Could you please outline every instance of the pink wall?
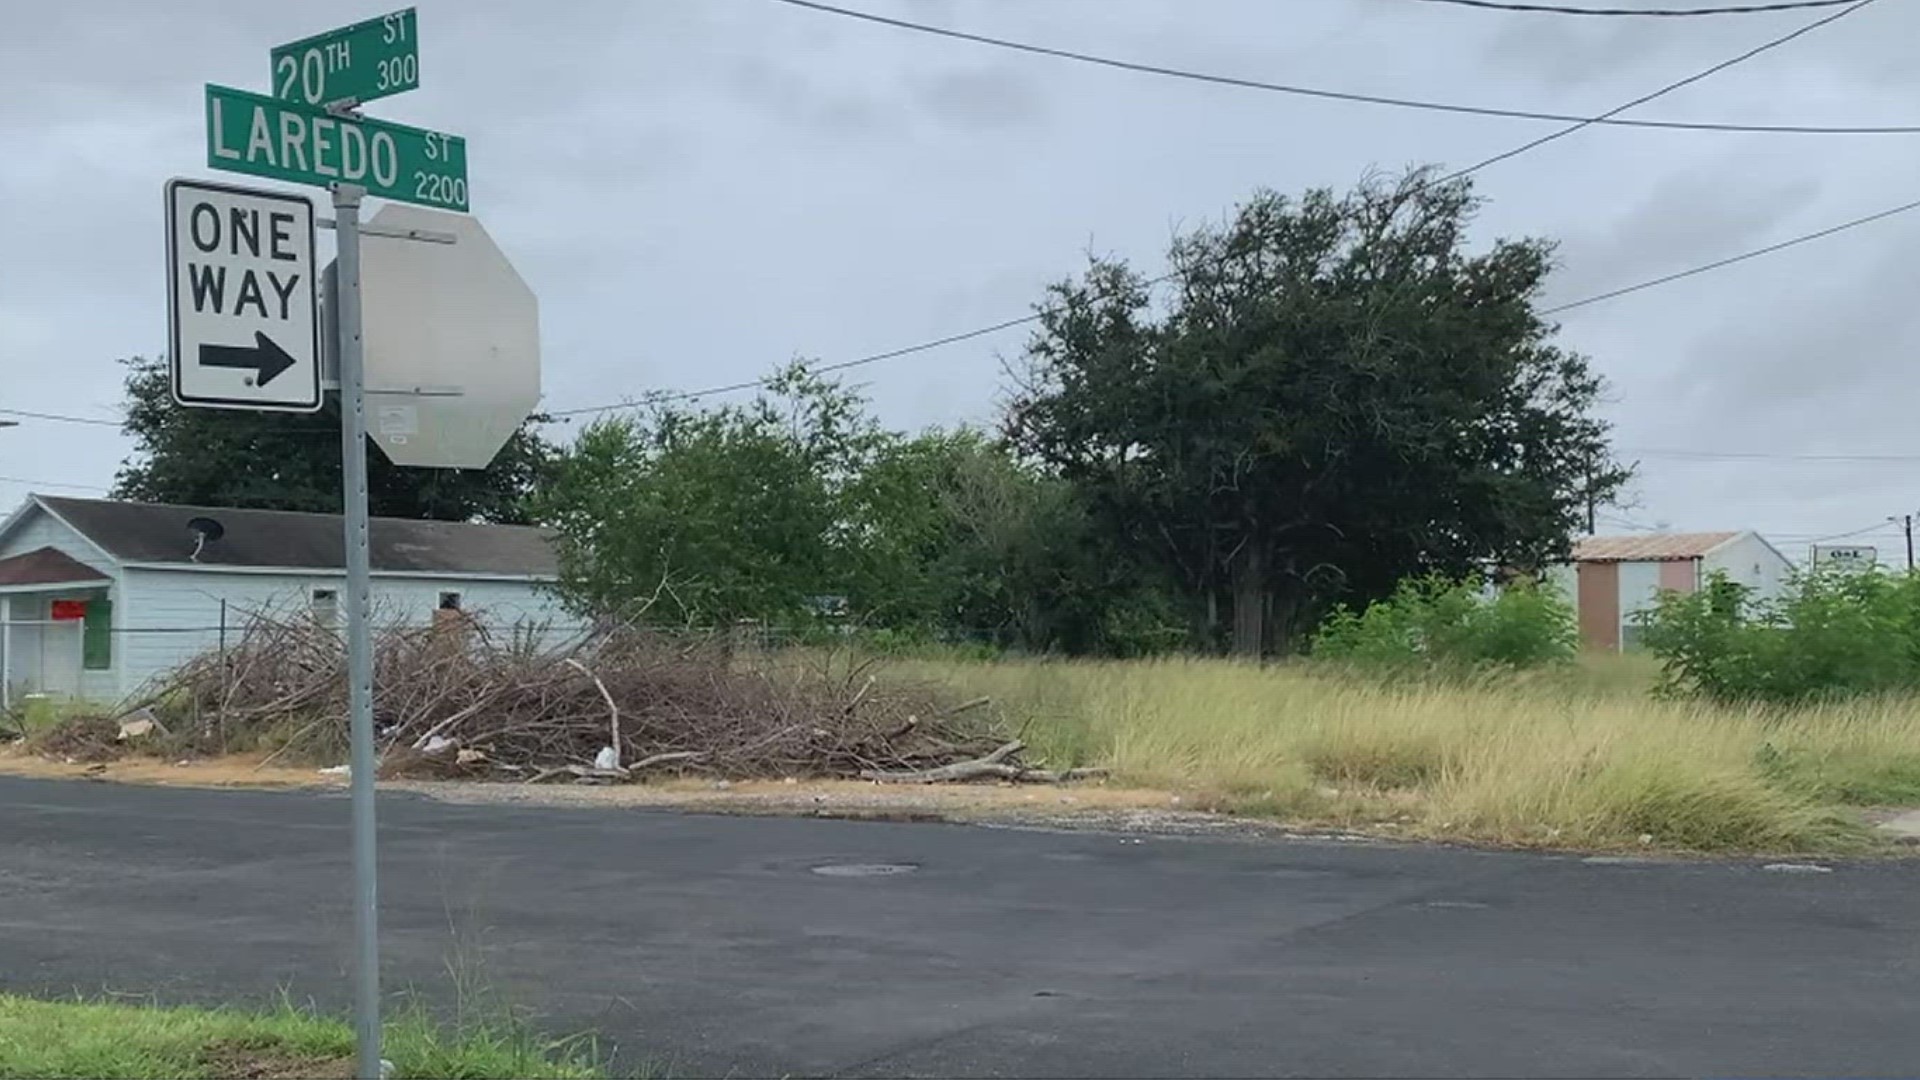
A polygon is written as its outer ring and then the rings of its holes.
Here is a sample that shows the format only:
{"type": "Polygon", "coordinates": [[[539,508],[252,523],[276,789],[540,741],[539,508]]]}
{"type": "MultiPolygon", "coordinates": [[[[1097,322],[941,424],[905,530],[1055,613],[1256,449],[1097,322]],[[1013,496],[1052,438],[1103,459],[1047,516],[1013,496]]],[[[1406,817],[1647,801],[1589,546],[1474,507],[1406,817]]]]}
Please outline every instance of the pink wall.
{"type": "Polygon", "coordinates": [[[1662,562],[1659,567],[1659,587],[1664,590],[1669,590],[1681,593],[1691,593],[1697,589],[1698,561],[1690,559],[1662,562]]]}

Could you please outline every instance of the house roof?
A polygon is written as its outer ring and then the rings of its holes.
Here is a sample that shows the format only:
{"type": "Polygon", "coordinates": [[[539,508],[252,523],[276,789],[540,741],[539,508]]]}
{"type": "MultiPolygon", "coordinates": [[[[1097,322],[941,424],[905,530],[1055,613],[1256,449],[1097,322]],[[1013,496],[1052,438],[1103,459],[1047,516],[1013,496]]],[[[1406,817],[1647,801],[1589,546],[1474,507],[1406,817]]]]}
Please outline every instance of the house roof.
{"type": "Polygon", "coordinates": [[[59,585],[109,581],[108,576],[49,546],[0,560],[0,586],[59,585]]]}
{"type": "Polygon", "coordinates": [[[1669,561],[1700,558],[1743,534],[1736,531],[1719,532],[1647,534],[1620,536],[1593,536],[1579,539],[1573,547],[1573,560],[1579,562],[1669,561]]]}
{"type": "MultiPolygon", "coordinates": [[[[32,499],[118,561],[218,568],[280,568],[337,570],[344,567],[343,521],[339,515],[266,510],[184,506],[35,495],[32,499]],[[221,539],[208,541],[195,559],[196,536],[187,523],[202,517],[216,520],[223,528],[221,539]]],[[[464,574],[542,579],[557,578],[557,560],[548,531],[532,527],[384,518],[373,518],[370,529],[372,569],[392,573],[464,574]]]]}

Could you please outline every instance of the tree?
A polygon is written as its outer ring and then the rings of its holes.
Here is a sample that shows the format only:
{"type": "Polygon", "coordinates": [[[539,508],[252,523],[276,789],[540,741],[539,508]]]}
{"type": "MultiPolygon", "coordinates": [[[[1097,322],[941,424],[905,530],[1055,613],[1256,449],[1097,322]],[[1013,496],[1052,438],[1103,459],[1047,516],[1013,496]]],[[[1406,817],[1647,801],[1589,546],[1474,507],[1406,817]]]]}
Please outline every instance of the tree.
{"type": "Polygon", "coordinates": [[[1562,555],[1587,496],[1606,501],[1628,477],[1606,451],[1607,425],[1592,414],[1603,385],[1583,357],[1559,348],[1533,304],[1550,268],[1550,244],[1502,240],[1480,254],[1464,250],[1475,203],[1465,179],[1438,184],[1425,168],[1390,182],[1371,177],[1343,198],[1321,189],[1296,199],[1261,191],[1220,227],[1203,227],[1174,240],[1172,295],[1156,309],[1147,282],[1120,261],[1095,259],[1082,280],[1053,285],[1028,348],[1031,376],[1010,402],[1005,427],[1013,444],[1080,488],[1106,529],[1182,583],[1196,637],[1246,655],[1289,648],[1294,634],[1335,599],[1362,604],[1386,595],[1402,577],[1436,572],[1456,577],[1498,565],[1533,568],[1562,555]]]}
{"type": "MultiPolygon", "coordinates": [[[[135,453],[122,464],[113,491],[114,497],[153,502],[340,513],[342,469],[338,396],[330,395],[320,413],[292,414],[179,407],[171,398],[167,362],[136,357],[127,360],[125,432],[135,439],[135,453]]],[[[554,451],[535,428],[537,416],[519,429],[485,470],[425,469],[395,466],[369,441],[369,509],[375,516],[522,523],[529,521],[526,502],[554,451]]]]}
{"type": "Polygon", "coordinates": [[[748,404],[705,409],[660,403],[635,415],[595,423],[563,455],[538,501],[539,514],[561,535],[562,590],[578,611],[709,625],[747,617],[789,623],[822,615],[822,599],[832,597],[849,624],[947,640],[989,640],[1039,651],[1137,651],[1164,642],[1164,618],[1131,569],[1099,538],[1073,487],[1017,460],[1006,445],[967,429],[906,435],[885,430],[868,414],[860,395],[794,365],[770,380],[767,393],[748,404]]]}
{"type": "Polygon", "coordinates": [[[955,640],[985,640],[1034,652],[1133,653],[1167,648],[1169,613],[1150,569],[1133,565],[1100,534],[1073,486],[1021,462],[1006,444],[965,428],[896,440],[879,453],[855,487],[861,552],[876,573],[855,579],[851,592],[854,610],[869,624],[919,628],[955,640]]]}
{"type": "Polygon", "coordinates": [[[747,405],[704,410],[658,403],[635,417],[615,417],[589,426],[560,459],[537,504],[543,519],[559,531],[563,591],[578,609],[599,613],[636,611],[639,604],[653,600],[652,616],[704,622],[799,616],[820,597],[844,590],[853,536],[846,508],[849,488],[888,437],[864,413],[859,397],[795,365],[768,382],[770,392],[747,405]]]}

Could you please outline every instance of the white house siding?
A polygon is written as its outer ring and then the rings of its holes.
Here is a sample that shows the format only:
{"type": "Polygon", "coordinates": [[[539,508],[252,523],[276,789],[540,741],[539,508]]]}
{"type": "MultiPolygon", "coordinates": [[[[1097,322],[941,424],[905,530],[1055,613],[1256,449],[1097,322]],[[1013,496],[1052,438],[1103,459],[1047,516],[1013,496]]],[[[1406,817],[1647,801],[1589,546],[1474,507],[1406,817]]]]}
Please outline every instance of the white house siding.
{"type": "MultiPolygon", "coordinates": [[[[0,598],[0,603],[10,604],[9,621],[37,624],[11,627],[7,642],[0,646],[12,650],[6,667],[17,688],[108,701],[120,696],[119,664],[104,670],[84,670],[82,663],[82,623],[50,624],[49,594],[19,593],[0,598]]],[[[76,532],[37,508],[11,533],[0,540],[0,559],[51,547],[103,574],[114,575],[115,563],[76,532]]],[[[64,598],[106,597],[114,606],[110,624],[118,630],[124,616],[122,594],[116,583],[102,582],[102,588],[82,593],[64,589],[58,594],[64,598]]]]}
{"type": "Polygon", "coordinates": [[[1639,632],[1636,614],[1655,607],[1660,587],[1660,575],[1661,563],[1656,561],[1634,561],[1618,563],[1619,609],[1621,622],[1620,641],[1624,650],[1637,646],[1639,632]]]}
{"type": "Polygon", "coordinates": [[[102,573],[113,574],[115,563],[77,533],[43,511],[34,509],[17,530],[0,540],[0,559],[27,553],[45,547],[51,547],[102,573]]]}
{"type": "Polygon", "coordinates": [[[1757,598],[1768,599],[1778,596],[1792,570],[1792,565],[1757,534],[1745,533],[1707,554],[1703,560],[1702,577],[1703,582],[1716,570],[1725,573],[1729,580],[1752,587],[1757,598]]]}
{"type": "MultiPolygon", "coordinates": [[[[309,612],[313,588],[335,589],[342,626],[345,618],[344,575],[321,572],[242,572],[207,569],[165,569],[131,568],[123,571],[123,588],[131,599],[132,620],[117,638],[116,668],[123,673],[120,693],[130,693],[152,678],[220,644],[221,600],[225,600],[228,642],[237,641],[247,619],[256,612],[284,616],[309,612]]],[[[440,578],[374,576],[373,583],[375,622],[423,625],[433,618],[443,591],[460,593],[460,607],[490,630],[506,630],[517,624],[546,623],[563,632],[572,621],[542,586],[525,582],[440,578]]]]}

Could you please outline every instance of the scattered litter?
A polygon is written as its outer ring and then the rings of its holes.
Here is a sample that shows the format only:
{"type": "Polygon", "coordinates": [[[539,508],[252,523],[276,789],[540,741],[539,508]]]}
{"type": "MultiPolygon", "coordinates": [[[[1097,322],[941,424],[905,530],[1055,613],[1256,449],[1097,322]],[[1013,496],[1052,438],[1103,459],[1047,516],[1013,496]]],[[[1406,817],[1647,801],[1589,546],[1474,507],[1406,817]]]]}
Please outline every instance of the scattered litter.
{"type": "Polygon", "coordinates": [[[456,752],[456,764],[463,766],[469,766],[486,762],[487,758],[484,752],[471,748],[462,748],[456,752]]]}
{"type": "Polygon", "coordinates": [[[323,767],[317,771],[321,775],[349,777],[351,774],[351,764],[342,764],[337,766],[323,767]]]}
{"type": "Polygon", "coordinates": [[[595,768],[603,770],[612,770],[619,767],[619,754],[613,746],[603,746],[595,756],[593,764],[595,768]]]}
{"type": "Polygon", "coordinates": [[[144,737],[157,732],[164,737],[168,732],[149,708],[144,707],[129,714],[120,721],[117,736],[118,741],[144,737]]]}
{"type": "Polygon", "coordinates": [[[1800,863],[1770,863],[1761,867],[1765,871],[1781,873],[1806,874],[1825,874],[1833,872],[1831,867],[1814,864],[1800,863]]]}
{"type": "Polygon", "coordinates": [[[420,748],[424,753],[432,755],[441,753],[456,746],[454,740],[438,735],[434,735],[427,738],[420,748]]]}

